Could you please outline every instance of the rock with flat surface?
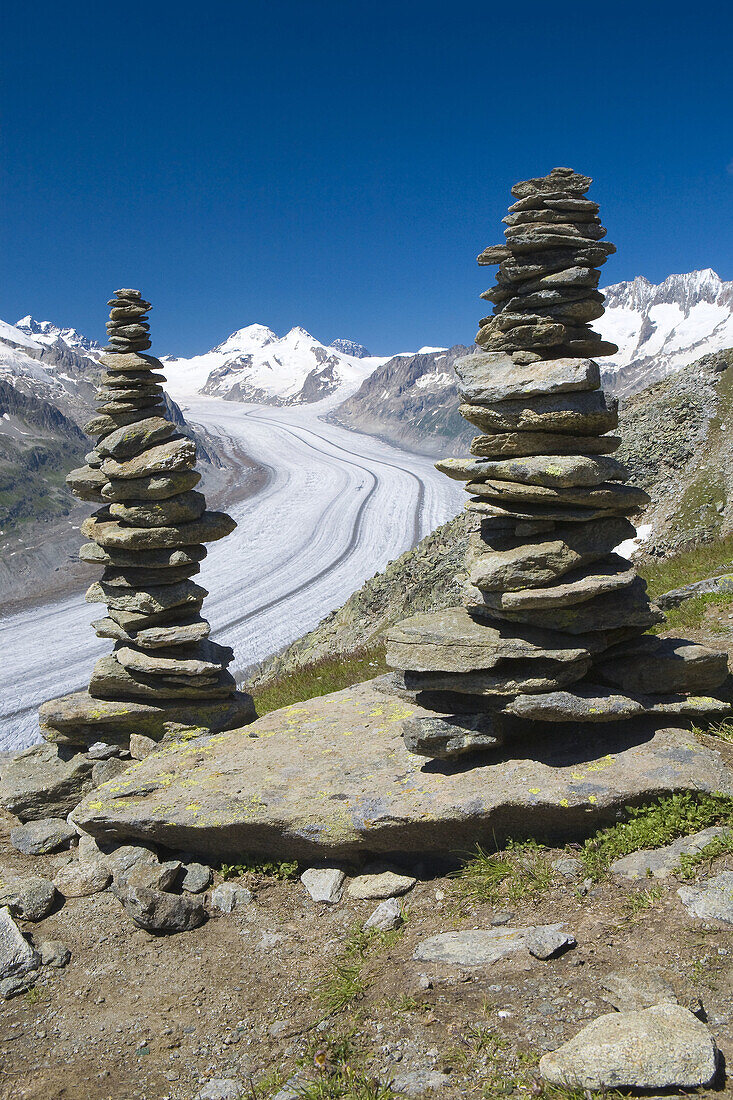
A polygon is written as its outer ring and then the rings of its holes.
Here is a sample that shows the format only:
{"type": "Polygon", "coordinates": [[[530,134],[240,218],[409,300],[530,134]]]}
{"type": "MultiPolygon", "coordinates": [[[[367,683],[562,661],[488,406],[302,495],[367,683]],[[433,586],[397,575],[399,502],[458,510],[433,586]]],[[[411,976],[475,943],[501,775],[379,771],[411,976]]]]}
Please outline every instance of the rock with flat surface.
{"type": "Polygon", "coordinates": [[[691,916],[704,920],[711,920],[733,925],[733,871],[725,871],[695,886],[683,886],[677,892],[686,910],[691,916]]]}
{"type": "Polygon", "coordinates": [[[199,735],[243,726],[255,717],[254,703],[250,695],[239,691],[223,701],[212,702],[187,700],[154,702],[104,700],[91,697],[88,692],[78,692],[44,703],[38,711],[44,738],[82,746],[103,740],[127,747],[132,733],[145,735],[156,741],[167,739],[184,738],[189,734],[199,735]]]}
{"type": "Polygon", "coordinates": [[[67,965],[71,959],[71,952],[62,941],[56,940],[44,940],[37,944],[42,966],[51,966],[58,969],[67,965]]]}
{"type": "Polygon", "coordinates": [[[687,1009],[677,1005],[664,1003],[639,1011],[603,1015],[586,1026],[572,1039],[555,1050],[544,1055],[540,1061],[540,1071],[544,1079],[553,1084],[582,1089],[619,1088],[649,1089],[694,1088],[710,1085],[717,1071],[717,1048],[708,1028],[687,1009]]]}
{"type": "Polygon", "coordinates": [[[530,954],[534,957],[542,960],[546,960],[555,957],[576,945],[576,939],[572,934],[561,929],[551,926],[540,926],[529,931],[525,936],[525,945],[530,954]]]}
{"type": "Polygon", "coordinates": [[[510,431],[535,431],[579,435],[602,434],[615,429],[618,424],[618,401],[614,398],[608,397],[600,390],[587,393],[564,394],[481,404],[462,404],[459,410],[464,419],[486,433],[510,431]]]}
{"type": "Polygon", "coordinates": [[[600,385],[600,371],[598,365],[591,359],[557,359],[523,366],[514,362],[510,356],[504,353],[479,353],[456,360],[452,366],[460,380],[459,391],[466,401],[477,404],[575,391],[589,391],[598,389],[600,385]]]}
{"type": "Polygon", "coordinates": [[[679,838],[668,845],[655,849],[642,850],[631,853],[614,861],[609,868],[611,873],[627,879],[666,878],[679,871],[681,855],[693,855],[698,853],[717,837],[731,836],[730,830],[722,827],[712,827],[691,835],[679,838]]]}
{"type": "Polygon", "coordinates": [[[0,806],[24,821],[37,820],[52,816],[65,817],[94,786],[92,773],[94,761],[82,754],[40,743],[22,751],[0,767],[0,806]]]}
{"type": "Polygon", "coordinates": [[[538,486],[553,489],[600,486],[605,482],[627,480],[628,472],[622,464],[613,458],[604,456],[570,455],[531,456],[500,460],[448,458],[435,463],[436,468],[453,479],[478,482],[490,479],[526,486],[538,486]]]}
{"type": "Polygon", "coordinates": [[[470,564],[469,578],[472,584],[485,591],[513,591],[538,586],[551,585],[569,572],[595,562],[609,554],[615,546],[634,536],[635,530],[627,518],[609,517],[587,525],[564,525],[553,530],[548,536],[527,540],[507,549],[475,553],[470,564]]]}
{"type": "Polygon", "coordinates": [[[621,443],[619,436],[607,435],[565,435],[560,433],[512,431],[481,435],[475,438],[470,447],[470,453],[475,456],[493,458],[532,455],[586,454],[606,454],[615,451],[621,443]]]}
{"type": "Polygon", "coordinates": [[[40,956],[22,934],[12,917],[7,907],[1,907],[0,912],[0,982],[9,984],[0,993],[6,996],[28,986],[23,982],[33,978],[41,964],[40,956]]]}
{"type": "Polygon", "coordinates": [[[120,460],[139,454],[152,446],[162,443],[175,433],[176,428],[172,422],[161,417],[149,417],[118,428],[103,437],[97,444],[96,449],[100,455],[120,460]]]}
{"type": "Polygon", "coordinates": [[[494,928],[444,932],[422,940],[414,951],[413,958],[419,961],[474,968],[490,965],[502,958],[525,948],[532,937],[547,937],[555,933],[563,934],[564,924],[534,927],[511,927],[507,926],[494,928]]]}
{"type": "Polygon", "coordinates": [[[162,748],[114,781],[115,791],[95,790],[73,811],[72,820],[100,841],[156,843],[176,851],[184,849],[208,862],[240,862],[242,852],[309,861],[346,858],[365,853],[464,851],[479,843],[493,844],[512,833],[520,820],[523,830],[539,838],[574,839],[615,820],[616,812],[647,799],[684,791],[719,791],[733,795],[733,778],[718,752],[699,743],[685,730],[609,726],[595,732],[586,728],[559,728],[551,738],[523,723],[522,731],[500,755],[434,766],[407,750],[400,734],[403,721],[412,715],[429,717],[430,712],[366,683],[273,712],[241,729],[162,748]]]}
{"type": "Polygon", "coordinates": [[[69,846],[70,842],[77,836],[76,830],[64,820],[59,818],[47,818],[33,820],[11,830],[10,835],[11,844],[22,853],[28,855],[40,855],[56,851],[69,846]]]}
{"type": "Polygon", "coordinates": [[[490,714],[410,716],[401,723],[402,736],[408,750],[419,755],[438,759],[497,749],[506,739],[506,725],[500,717],[490,714]]]}
{"type": "Polygon", "coordinates": [[[728,676],[728,658],[725,652],[713,650],[703,645],[677,638],[651,639],[648,653],[636,653],[631,656],[597,660],[594,670],[604,681],[631,692],[652,693],[691,692],[697,694],[716,691],[728,676]]]}
{"type": "Polygon", "coordinates": [[[498,623],[488,624],[471,616],[465,608],[458,607],[434,612],[417,613],[387,631],[387,663],[392,667],[417,671],[442,671],[465,672],[493,667],[500,659],[545,659],[574,662],[587,656],[588,650],[557,632],[528,629],[504,628],[498,623]]]}
{"type": "Polygon", "coordinates": [[[107,549],[129,551],[137,550],[146,551],[172,550],[218,540],[225,537],[235,529],[237,523],[224,513],[207,511],[197,520],[168,527],[130,527],[112,519],[90,517],[83,522],[80,529],[83,535],[107,549]]]}
{"type": "Polygon", "coordinates": [[[409,891],[415,885],[416,880],[413,876],[407,875],[397,869],[381,864],[376,864],[364,868],[363,872],[351,880],[348,889],[349,896],[356,899],[386,899],[401,896],[409,891]]]}
{"type": "Polygon", "coordinates": [[[617,1011],[639,1011],[663,1003],[678,1003],[675,991],[671,983],[657,971],[642,965],[608,973],[601,983],[605,998],[617,1011]]]}

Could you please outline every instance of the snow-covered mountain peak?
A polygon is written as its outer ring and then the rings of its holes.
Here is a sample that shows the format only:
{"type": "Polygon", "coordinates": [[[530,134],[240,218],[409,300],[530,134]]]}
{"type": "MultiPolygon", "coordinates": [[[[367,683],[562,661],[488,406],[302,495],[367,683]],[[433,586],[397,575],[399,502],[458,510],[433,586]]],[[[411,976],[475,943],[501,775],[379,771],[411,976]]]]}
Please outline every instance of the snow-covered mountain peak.
{"type": "Polygon", "coordinates": [[[49,321],[37,321],[29,314],[17,321],[14,327],[18,330],[33,338],[40,344],[53,344],[60,340],[70,348],[77,350],[97,352],[101,351],[101,346],[95,341],[91,340],[72,328],[62,328],[49,321]]]}
{"type": "Polygon", "coordinates": [[[224,342],[212,350],[228,355],[233,354],[247,354],[253,350],[262,348],[278,339],[275,333],[266,326],[259,324],[252,324],[236,331],[229,336],[224,342]]]}
{"type": "Polygon", "coordinates": [[[642,276],[604,288],[605,313],[595,324],[603,337],[617,344],[620,350],[616,355],[605,359],[602,365],[611,385],[622,393],[632,392],[661,378],[705,354],[733,346],[733,283],[723,280],[710,268],[687,273],[670,275],[659,284],[653,284],[642,276]]]}

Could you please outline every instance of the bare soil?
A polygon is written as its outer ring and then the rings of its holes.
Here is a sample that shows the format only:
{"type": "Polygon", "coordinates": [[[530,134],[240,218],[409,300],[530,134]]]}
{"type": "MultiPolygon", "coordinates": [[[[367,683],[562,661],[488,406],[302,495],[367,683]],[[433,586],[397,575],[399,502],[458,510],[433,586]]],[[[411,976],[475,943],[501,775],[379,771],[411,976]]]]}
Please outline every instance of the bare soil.
{"type": "MultiPolygon", "coordinates": [[[[1,1098],[7,1100],[191,1100],[211,1077],[234,1077],[253,1082],[251,1096],[274,1095],[273,1071],[285,1080],[305,1061],[307,1075],[318,1077],[312,1052],[351,1032],[353,1066],[385,1081],[407,1070],[433,1068],[449,1073],[451,1084],[433,1095],[444,1099],[529,1095],[537,1058],[574,1035],[586,1022],[610,1010],[601,986],[608,972],[631,965],[659,970],[674,986],[680,1003],[705,1014],[722,1053],[730,1060],[733,1045],[733,927],[710,928],[688,916],[676,894],[677,879],[659,881],[638,908],[632,900],[651,886],[605,881],[584,894],[580,884],[557,877],[541,897],[506,904],[513,927],[565,921],[579,945],[561,957],[543,962],[523,952],[476,971],[413,961],[417,942],[439,931],[489,927],[498,914],[494,906],[463,901],[456,879],[417,865],[418,883],[404,899],[406,922],[399,932],[369,942],[361,966],[362,993],[330,1016],[319,1001],[319,989],[335,978],[337,962],[355,928],[360,927],[378,902],[345,898],[333,908],[314,903],[298,880],[283,882],[249,873],[240,880],[254,891],[254,901],[243,910],[213,916],[201,929],[162,938],[137,929],[110,892],[69,900],[39,924],[18,923],[34,940],[59,939],[71,949],[73,959],[65,969],[44,968],[35,990],[0,1004],[1,1098]],[[257,1088],[269,1076],[268,1089],[257,1088]]],[[[16,821],[6,814],[0,823],[0,862],[3,877],[37,874],[51,877],[71,854],[26,858],[8,844],[8,830],[16,821]]],[[[732,857],[722,857],[702,875],[733,866],[732,857]]],[[[733,1096],[731,1085],[702,1096],[733,1096]]]]}

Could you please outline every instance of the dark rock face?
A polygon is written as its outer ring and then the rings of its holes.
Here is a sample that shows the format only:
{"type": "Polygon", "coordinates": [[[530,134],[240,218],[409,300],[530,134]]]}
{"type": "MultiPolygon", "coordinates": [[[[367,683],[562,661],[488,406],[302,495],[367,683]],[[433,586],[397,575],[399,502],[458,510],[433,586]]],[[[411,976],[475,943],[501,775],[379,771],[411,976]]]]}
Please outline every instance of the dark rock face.
{"type": "MultiPolygon", "coordinates": [[[[191,580],[205,551],[203,543],[224,537],[236,526],[228,515],[206,511],[205,495],[195,490],[197,443],[179,432],[177,418],[162,399],[162,364],[144,353],[150,345],[147,315],[150,306],[137,290],[121,289],[110,301],[109,344],[101,361],[103,369],[97,394],[97,416],[87,427],[97,433],[96,447],[87,457],[87,466],[70,474],[69,485],[79,495],[103,506],[82,525],[82,532],[96,545],[82,559],[105,567],[101,579],[86,592],[88,601],[106,603],[109,615],[96,625],[99,636],[115,639],[115,653],[97,662],[88,691],[93,698],[124,704],[141,699],[153,705],[208,703],[198,718],[206,718],[211,700],[221,700],[227,713],[237,687],[227,670],[233,651],[208,642],[209,625],[199,614],[207,592],[191,580]],[[156,632],[161,625],[165,628],[162,639],[156,632]]],[[[76,709],[59,700],[41,717],[62,740],[85,742],[88,726],[99,726],[85,700],[78,713],[79,733],[58,726],[58,720],[76,709]]],[[[123,705],[114,732],[130,732],[130,715],[123,705]]]]}
{"type": "Polygon", "coordinates": [[[517,184],[507,219],[506,245],[488,248],[479,258],[480,264],[499,264],[496,286],[482,296],[495,303],[493,316],[482,321],[476,343],[485,350],[455,361],[464,418],[485,433],[473,441],[470,459],[448,459],[436,465],[450,477],[467,482],[468,508],[480,521],[470,536],[465,608],[433,611],[404,621],[388,632],[387,662],[402,673],[398,693],[436,711],[436,718],[405,721],[404,737],[411,752],[443,758],[486,749],[512,735],[513,723],[608,723],[654,714],[720,716],[730,712],[726,655],[680,641],[672,646],[638,639],[664,615],[648,601],[645,583],[613,549],[632,529],[628,521],[650,501],[645,491],[625,483],[629,475],[623,464],[608,456],[620,441],[606,434],[618,425],[617,401],[604,395],[596,356],[615,352],[589,326],[603,311],[596,270],[614,248],[603,243],[597,205],[584,197],[592,180],[560,167],[547,176],[517,184]]]}

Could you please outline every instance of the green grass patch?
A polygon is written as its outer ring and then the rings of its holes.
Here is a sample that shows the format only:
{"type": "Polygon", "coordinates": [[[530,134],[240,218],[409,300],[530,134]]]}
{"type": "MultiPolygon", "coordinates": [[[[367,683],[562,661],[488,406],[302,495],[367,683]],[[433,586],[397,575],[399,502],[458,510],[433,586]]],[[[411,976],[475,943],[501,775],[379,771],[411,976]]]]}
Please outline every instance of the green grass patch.
{"type": "Polygon", "coordinates": [[[638,572],[647,582],[649,594],[653,599],[666,592],[715,575],[733,571],[733,534],[723,538],[697,544],[689,549],[661,560],[650,558],[646,559],[640,558],[636,561],[638,572]]]}
{"type": "Polygon", "coordinates": [[[380,675],[388,671],[383,643],[378,643],[360,650],[322,658],[272,678],[255,687],[253,693],[257,712],[259,716],[295,703],[335,692],[380,675]]]}
{"type": "Polygon", "coordinates": [[[253,857],[236,864],[228,864],[224,863],[218,868],[219,872],[225,880],[242,877],[249,872],[263,877],[276,879],[280,881],[291,880],[297,876],[299,869],[298,861],[286,861],[264,860],[253,857]]]}
{"type": "Polygon", "coordinates": [[[352,1005],[363,998],[367,990],[367,982],[362,973],[363,967],[368,958],[390,948],[401,935],[403,926],[391,931],[380,931],[375,929],[364,931],[357,925],[352,929],[341,952],[330,969],[320,980],[315,991],[316,1001],[328,1016],[335,1014],[352,1005]]]}
{"type": "Polygon", "coordinates": [[[678,607],[665,610],[665,621],[652,629],[648,633],[657,634],[673,630],[684,631],[705,625],[713,633],[728,633],[727,629],[723,625],[713,622],[706,621],[708,608],[713,607],[725,608],[733,605],[733,593],[707,593],[687,599],[678,607]]]}
{"type": "Polygon", "coordinates": [[[678,876],[683,879],[694,878],[701,864],[710,862],[717,857],[733,853],[733,833],[723,836],[715,837],[702,849],[696,853],[681,855],[679,868],[677,872],[678,876]]]}
{"type": "Polygon", "coordinates": [[[533,841],[511,842],[502,850],[490,854],[478,845],[476,851],[453,876],[457,882],[459,893],[468,901],[495,904],[500,902],[517,901],[540,893],[548,888],[552,879],[552,870],[547,858],[545,848],[533,841]]]}
{"type": "Polygon", "coordinates": [[[670,796],[641,807],[626,807],[627,820],[600,831],[587,841],[579,854],[587,876],[596,880],[601,878],[614,860],[636,851],[664,846],[677,838],[695,833],[714,825],[733,825],[733,798],[720,794],[684,793],[670,796]]]}

